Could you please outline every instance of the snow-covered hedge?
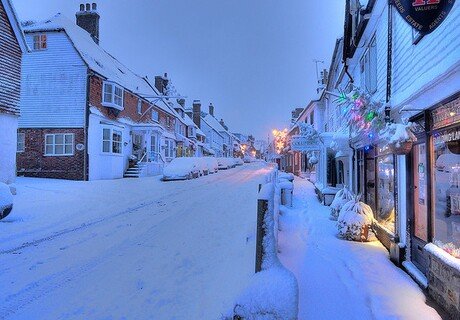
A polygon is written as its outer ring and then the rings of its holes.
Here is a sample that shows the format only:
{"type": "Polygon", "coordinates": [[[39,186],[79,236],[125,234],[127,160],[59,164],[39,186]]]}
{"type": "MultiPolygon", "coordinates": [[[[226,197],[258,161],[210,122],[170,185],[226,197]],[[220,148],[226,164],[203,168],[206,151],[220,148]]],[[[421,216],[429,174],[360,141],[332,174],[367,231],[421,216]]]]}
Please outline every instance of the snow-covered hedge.
{"type": "Polygon", "coordinates": [[[262,270],[253,276],[245,290],[236,300],[231,314],[223,319],[237,319],[254,320],[263,319],[270,320],[272,319],[293,320],[297,319],[298,307],[298,285],[295,276],[282,265],[278,258],[277,254],[275,217],[278,213],[280,205],[280,189],[276,182],[280,177],[272,173],[263,186],[259,194],[259,199],[268,200],[268,209],[265,214],[264,221],[265,235],[263,239],[263,249],[262,270]]]}
{"type": "Polygon", "coordinates": [[[298,302],[295,294],[298,290],[297,281],[293,274],[281,266],[264,270],[254,275],[251,282],[244,293],[237,299],[233,312],[240,319],[250,320],[254,319],[292,320],[297,319],[297,314],[298,302]]]}
{"type": "Polygon", "coordinates": [[[10,190],[9,186],[5,184],[0,182],[0,220],[7,216],[11,211],[13,207],[13,197],[10,190]]]}
{"type": "Polygon", "coordinates": [[[353,199],[354,195],[353,194],[348,188],[347,186],[344,186],[343,189],[339,190],[335,196],[330,206],[331,212],[330,219],[336,221],[337,221],[340,211],[345,204],[353,199]]]}
{"type": "Polygon", "coordinates": [[[366,204],[359,201],[359,195],[352,200],[343,205],[339,215],[337,224],[340,237],[346,240],[355,241],[369,241],[373,238],[372,235],[371,227],[373,220],[373,213],[371,208],[366,204]]]}

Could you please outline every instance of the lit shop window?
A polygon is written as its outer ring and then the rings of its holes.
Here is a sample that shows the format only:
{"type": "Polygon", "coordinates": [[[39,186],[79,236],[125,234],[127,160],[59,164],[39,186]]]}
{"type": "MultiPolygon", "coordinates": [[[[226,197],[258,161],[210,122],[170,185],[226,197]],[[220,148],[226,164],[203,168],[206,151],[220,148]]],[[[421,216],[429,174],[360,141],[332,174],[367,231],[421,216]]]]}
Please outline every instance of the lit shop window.
{"type": "Polygon", "coordinates": [[[108,153],[121,154],[122,152],[122,132],[118,130],[105,128],[103,130],[103,151],[104,153],[108,153]]]}
{"type": "Polygon", "coordinates": [[[434,243],[438,245],[455,257],[460,258],[460,128],[442,131],[434,137],[433,142],[434,144],[432,154],[434,168],[432,185],[434,190],[434,243]]]}
{"type": "Polygon", "coordinates": [[[67,134],[49,134],[45,135],[45,155],[50,156],[68,156],[73,155],[74,151],[74,135],[71,133],[67,134]]]}

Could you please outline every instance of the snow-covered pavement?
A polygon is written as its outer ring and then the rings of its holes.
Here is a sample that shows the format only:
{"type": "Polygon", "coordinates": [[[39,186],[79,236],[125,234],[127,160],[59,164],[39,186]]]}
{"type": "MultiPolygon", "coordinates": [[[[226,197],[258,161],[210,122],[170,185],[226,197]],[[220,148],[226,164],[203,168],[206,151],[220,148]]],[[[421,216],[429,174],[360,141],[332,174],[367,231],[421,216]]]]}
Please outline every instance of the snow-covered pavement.
{"type": "Polygon", "coordinates": [[[263,181],[268,168],[259,162],[190,181],[162,182],[157,178],[129,179],[105,181],[81,182],[20,178],[17,183],[18,192],[13,213],[0,223],[0,319],[216,319],[231,306],[233,300],[253,273],[254,266],[257,184],[263,181]]]}
{"type": "Polygon", "coordinates": [[[336,222],[329,220],[329,208],[321,205],[316,198],[312,184],[305,180],[299,179],[295,182],[293,209],[287,211],[280,217],[279,256],[282,263],[296,275],[299,285],[299,320],[314,319],[418,319],[441,319],[436,311],[425,304],[425,297],[422,291],[409,276],[390,262],[387,251],[379,242],[367,243],[350,242],[337,238],[336,222]]]}

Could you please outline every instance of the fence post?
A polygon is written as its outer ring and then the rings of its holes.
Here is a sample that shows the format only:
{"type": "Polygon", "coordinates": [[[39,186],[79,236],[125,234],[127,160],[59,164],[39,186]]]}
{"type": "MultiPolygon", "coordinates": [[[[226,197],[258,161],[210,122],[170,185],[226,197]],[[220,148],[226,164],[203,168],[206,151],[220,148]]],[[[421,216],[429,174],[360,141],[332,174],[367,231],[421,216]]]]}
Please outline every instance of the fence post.
{"type": "Polygon", "coordinates": [[[263,249],[263,240],[265,236],[266,232],[264,222],[265,215],[268,209],[268,201],[259,199],[258,201],[257,214],[257,224],[256,247],[255,271],[255,273],[262,271],[263,249]]]}

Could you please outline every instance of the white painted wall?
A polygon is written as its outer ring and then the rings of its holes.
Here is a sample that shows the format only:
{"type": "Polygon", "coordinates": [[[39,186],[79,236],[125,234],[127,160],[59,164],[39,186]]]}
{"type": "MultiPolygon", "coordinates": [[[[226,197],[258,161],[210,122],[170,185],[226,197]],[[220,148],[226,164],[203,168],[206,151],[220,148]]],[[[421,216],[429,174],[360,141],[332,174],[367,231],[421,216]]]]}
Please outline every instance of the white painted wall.
{"type": "Polygon", "coordinates": [[[0,126],[1,130],[0,135],[0,182],[8,184],[14,183],[16,175],[16,161],[17,139],[18,118],[17,116],[1,113],[0,114],[0,126]]]}
{"type": "MultiPolygon", "coordinates": [[[[84,127],[87,85],[87,68],[67,36],[64,32],[47,32],[47,50],[33,51],[23,57],[22,66],[21,95],[21,116],[19,120],[19,127],[24,128],[79,128],[84,127]]],[[[26,40],[30,48],[33,48],[33,34],[26,34],[26,40]]]]}
{"type": "Polygon", "coordinates": [[[132,153],[132,143],[130,134],[131,128],[129,125],[113,122],[116,126],[101,124],[101,121],[108,122],[105,119],[97,115],[91,114],[89,118],[88,139],[89,171],[89,180],[112,179],[122,178],[128,165],[128,158],[132,153]],[[122,154],[110,154],[102,152],[102,142],[103,128],[112,128],[122,131],[122,135],[123,145],[122,154]]]}

